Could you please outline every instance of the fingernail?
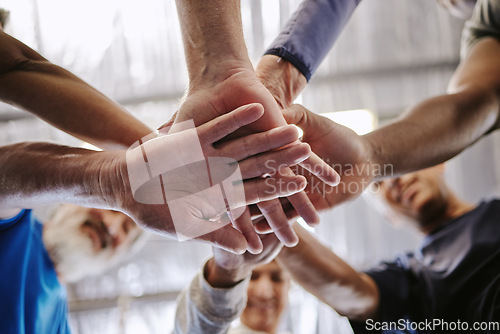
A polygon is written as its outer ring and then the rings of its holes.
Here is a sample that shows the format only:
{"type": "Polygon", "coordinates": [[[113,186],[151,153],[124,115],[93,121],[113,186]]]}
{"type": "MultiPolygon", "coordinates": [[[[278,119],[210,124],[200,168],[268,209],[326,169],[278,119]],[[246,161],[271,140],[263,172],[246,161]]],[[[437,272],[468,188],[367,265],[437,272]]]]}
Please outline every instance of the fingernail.
{"type": "Polygon", "coordinates": [[[260,247],[250,247],[250,245],[247,249],[248,252],[252,254],[259,254],[263,251],[263,247],[261,244],[260,247]]]}
{"type": "Polygon", "coordinates": [[[284,241],[283,244],[288,247],[293,247],[297,245],[299,240],[296,234],[294,232],[293,235],[287,236],[286,239],[288,239],[284,241]]]}
{"type": "Polygon", "coordinates": [[[329,172],[325,174],[321,174],[324,179],[323,181],[329,185],[332,186],[336,186],[340,183],[341,179],[339,174],[337,172],[331,173],[329,172]]]}
{"type": "MultiPolygon", "coordinates": [[[[287,247],[291,247],[295,246],[298,242],[298,237],[294,231],[291,228],[286,231],[287,232],[283,231],[278,234],[276,230],[275,232],[277,236],[279,240],[287,247]]],[[[285,226],[281,227],[284,228],[285,226]]]]}

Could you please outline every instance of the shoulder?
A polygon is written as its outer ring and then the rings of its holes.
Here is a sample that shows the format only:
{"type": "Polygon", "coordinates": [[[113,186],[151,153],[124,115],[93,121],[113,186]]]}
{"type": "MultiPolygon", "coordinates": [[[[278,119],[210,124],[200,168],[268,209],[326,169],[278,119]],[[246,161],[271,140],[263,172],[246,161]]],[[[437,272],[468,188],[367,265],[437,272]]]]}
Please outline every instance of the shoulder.
{"type": "Polygon", "coordinates": [[[412,281],[411,260],[413,257],[413,253],[399,255],[394,261],[380,263],[374,267],[373,267],[364,273],[371,277],[379,288],[381,295],[385,290],[390,291],[401,290],[400,295],[407,294],[408,284],[412,281]]]}
{"type": "Polygon", "coordinates": [[[484,211],[486,216],[494,218],[493,220],[500,220],[500,199],[493,199],[493,200],[482,202],[479,207],[484,207],[484,211]]]}
{"type": "Polygon", "coordinates": [[[494,199],[492,200],[486,202],[486,203],[491,206],[496,208],[500,208],[500,199],[494,199]]]}
{"type": "Polygon", "coordinates": [[[478,0],[472,16],[465,24],[462,39],[462,45],[461,56],[465,57],[473,45],[483,37],[492,37],[500,39],[500,1],[496,0],[478,0]]]}
{"type": "MultiPolygon", "coordinates": [[[[476,213],[476,215],[495,215],[495,213],[499,213],[500,211],[500,199],[493,199],[491,200],[485,200],[479,203],[476,208],[471,211],[470,213],[476,213]]],[[[467,217],[467,214],[463,215],[467,217]]]]}

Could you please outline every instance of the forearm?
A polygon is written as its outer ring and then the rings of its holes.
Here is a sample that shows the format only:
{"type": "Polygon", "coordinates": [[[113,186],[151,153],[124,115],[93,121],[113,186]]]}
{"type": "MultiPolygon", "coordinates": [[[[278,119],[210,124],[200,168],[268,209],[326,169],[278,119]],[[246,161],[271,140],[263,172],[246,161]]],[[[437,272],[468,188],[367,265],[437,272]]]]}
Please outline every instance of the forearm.
{"type": "Polygon", "coordinates": [[[378,291],[373,281],[366,275],[356,271],[329,249],[322,244],[297,224],[293,227],[300,239],[298,246],[283,249],[278,257],[279,262],[291,273],[294,279],[308,291],[333,308],[340,314],[356,320],[361,320],[375,316],[378,303],[378,291]]]}
{"type": "Polygon", "coordinates": [[[51,63],[19,41],[0,31],[0,99],[5,102],[11,104],[36,115],[60,129],[72,135],[102,148],[127,147],[151,132],[149,128],[131,115],[123,108],[71,73],[51,63]]]}
{"type": "Polygon", "coordinates": [[[379,178],[388,177],[417,170],[443,162],[453,157],[472,144],[497,126],[499,111],[498,100],[493,92],[482,87],[474,87],[455,94],[444,95],[427,100],[414,107],[393,123],[364,136],[364,139],[369,145],[372,156],[371,162],[381,171],[379,178]]]}
{"type": "Polygon", "coordinates": [[[186,0],[176,0],[178,12],[190,81],[190,88],[207,83],[219,82],[241,69],[252,69],[244,41],[241,18],[240,0],[222,0],[208,1],[186,0]]]}
{"type": "Polygon", "coordinates": [[[394,123],[365,136],[366,141],[372,148],[373,161],[380,166],[392,165],[390,169],[382,168],[389,172],[393,167],[393,173],[385,173],[380,176],[390,176],[416,170],[446,161],[460,152],[478,140],[484,135],[500,127],[500,65],[498,61],[500,54],[500,42],[492,38],[484,38],[473,46],[468,55],[461,63],[455,72],[450,82],[449,88],[450,94],[426,100],[413,108],[394,123]]]}
{"type": "Polygon", "coordinates": [[[103,170],[108,170],[121,156],[120,151],[112,152],[100,152],[46,143],[21,143],[0,147],[0,208],[25,208],[33,207],[38,205],[63,202],[102,208],[116,209],[118,204],[111,200],[113,192],[121,193],[123,189],[113,189],[107,181],[103,174],[103,170]]]}

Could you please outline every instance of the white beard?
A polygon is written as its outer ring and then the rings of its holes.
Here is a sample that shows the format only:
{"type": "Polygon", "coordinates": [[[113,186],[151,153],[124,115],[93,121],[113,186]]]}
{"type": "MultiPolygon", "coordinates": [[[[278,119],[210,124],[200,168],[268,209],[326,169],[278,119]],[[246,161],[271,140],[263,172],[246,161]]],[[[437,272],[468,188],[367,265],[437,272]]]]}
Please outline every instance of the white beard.
{"type": "Polygon", "coordinates": [[[105,248],[96,253],[93,248],[92,240],[83,232],[81,228],[86,216],[78,213],[74,213],[69,215],[58,210],[49,222],[45,223],[43,234],[43,240],[46,248],[53,262],[58,275],[64,282],[73,282],[81,279],[86,276],[98,274],[108,268],[112,262],[120,257],[115,253],[111,247],[105,248]]]}

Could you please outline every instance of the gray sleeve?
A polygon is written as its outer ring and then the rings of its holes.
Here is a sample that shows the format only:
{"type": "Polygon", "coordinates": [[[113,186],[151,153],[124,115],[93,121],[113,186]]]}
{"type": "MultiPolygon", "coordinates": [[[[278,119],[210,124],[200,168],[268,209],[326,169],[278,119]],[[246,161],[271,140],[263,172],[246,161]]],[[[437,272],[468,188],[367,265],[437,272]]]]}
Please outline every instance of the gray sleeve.
{"type": "Polygon", "coordinates": [[[265,53],[278,56],[288,61],[292,64],[305,76],[308,81],[320,64],[334,43],[357,6],[361,0],[304,0],[278,36],[271,44],[265,53]]]}
{"type": "Polygon", "coordinates": [[[220,289],[211,287],[209,283],[204,279],[203,273],[199,273],[192,281],[189,287],[181,293],[178,299],[175,320],[174,334],[181,334],[187,333],[192,334],[223,334],[227,333],[232,322],[239,317],[246,304],[247,290],[249,282],[248,278],[229,289],[220,289]]]}
{"type": "Polygon", "coordinates": [[[478,0],[474,9],[473,15],[465,24],[462,35],[461,46],[461,58],[464,59],[467,55],[474,44],[485,37],[491,37],[500,40],[500,0],[478,0]]]}

